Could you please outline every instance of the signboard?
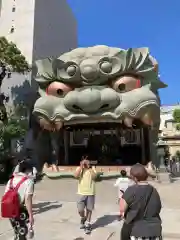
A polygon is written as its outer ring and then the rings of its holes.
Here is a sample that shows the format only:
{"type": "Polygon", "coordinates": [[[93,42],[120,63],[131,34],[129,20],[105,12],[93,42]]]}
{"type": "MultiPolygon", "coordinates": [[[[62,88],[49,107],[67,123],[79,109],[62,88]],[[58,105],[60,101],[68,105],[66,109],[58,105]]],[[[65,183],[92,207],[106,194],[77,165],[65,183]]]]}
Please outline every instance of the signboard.
{"type": "Polygon", "coordinates": [[[92,130],[79,130],[71,132],[70,133],[70,145],[73,146],[87,146],[88,142],[89,136],[94,136],[103,134],[104,135],[115,135],[119,138],[121,146],[122,145],[140,145],[140,130],[138,129],[125,129],[127,130],[120,129],[119,131],[115,130],[96,130],[90,129],[92,130]]]}

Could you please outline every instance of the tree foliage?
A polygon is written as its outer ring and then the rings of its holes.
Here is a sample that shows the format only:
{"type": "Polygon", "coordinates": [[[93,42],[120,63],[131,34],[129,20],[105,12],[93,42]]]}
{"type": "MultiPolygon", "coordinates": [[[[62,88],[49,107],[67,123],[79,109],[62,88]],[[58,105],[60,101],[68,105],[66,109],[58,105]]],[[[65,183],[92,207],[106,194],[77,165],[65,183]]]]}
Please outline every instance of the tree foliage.
{"type": "Polygon", "coordinates": [[[180,109],[175,109],[173,113],[173,117],[175,122],[176,122],[176,128],[179,132],[180,130],[180,109]]]}
{"type": "Polygon", "coordinates": [[[175,154],[175,156],[176,156],[179,161],[180,159],[180,151],[178,149],[175,154]]]}
{"type": "MultiPolygon", "coordinates": [[[[8,115],[5,108],[4,103],[7,100],[5,96],[3,99],[3,94],[0,94],[0,164],[7,156],[10,152],[11,146],[11,140],[15,138],[20,139],[24,137],[28,129],[27,113],[25,117],[24,114],[26,111],[25,107],[21,104],[17,106],[17,108],[8,115]]],[[[6,75],[9,77],[11,76],[11,72],[15,72],[24,74],[26,72],[30,70],[27,62],[25,58],[21,53],[21,52],[14,43],[10,42],[4,37],[0,37],[0,87],[1,87],[2,82],[6,75]]]]}
{"type": "MultiPolygon", "coordinates": [[[[29,66],[25,58],[21,53],[21,52],[13,42],[9,42],[5,37],[0,37],[0,87],[1,87],[3,79],[7,76],[10,77],[12,71],[15,72],[22,73],[22,74],[29,70],[29,66]]],[[[0,119],[1,123],[7,120],[6,114],[6,110],[4,105],[5,104],[3,103],[8,101],[8,99],[2,92],[0,95],[0,119]]]]}
{"type": "Polygon", "coordinates": [[[179,131],[180,131],[180,123],[177,123],[176,126],[176,130],[179,131]]]}
{"type": "Polygon", "coordinates": [[[8,40],[4,37],[0,37],[0,61],[6,65],[10,66],[12,69],[12,71],[20,73],[24,73],[24,72],[29,70],[29,66],[25,58],[21,53],[21,52],[13,42],[8,42],[8,40]]]}
{"type": "Polygon", "coordinates": [[[22,115],[20,117],[20,111],[19,109],[23,107],[19,105],[18,109],[18,113],[16,113],[16,111],[12,114],[8,116],[8,122],[5,124],[1,125],[0,130],[0,151],[3,151],[10,148],[10,144],[12,139],[16,138],[20,139],[24,137],[27,132],[29,127],[28,124],[28,119],[22,115]]]}
{"type": "Polygon", "coordinates": [[[180,123],[180,109],[175,109],[173,113],[173,117],[175,122],[178,123],[180,123]]]}

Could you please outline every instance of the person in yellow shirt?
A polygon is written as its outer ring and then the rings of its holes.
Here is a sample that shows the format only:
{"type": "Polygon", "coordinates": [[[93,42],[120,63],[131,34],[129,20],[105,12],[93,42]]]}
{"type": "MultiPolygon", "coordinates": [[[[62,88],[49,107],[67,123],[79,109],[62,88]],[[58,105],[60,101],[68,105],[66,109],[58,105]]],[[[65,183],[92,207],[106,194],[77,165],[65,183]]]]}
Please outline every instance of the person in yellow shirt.
{"type": "Polygon", "coordinates": [[[80,229],[85,229],[85,233],[88,234],[91,232],[91,218],[95,203],[95,180],[97,176],[97,173],[95,167],[91,166],[91,162],[86,158],[88,157],[83,157],[79,167],[76,169],[75,176],[78,180],[78,200],[77,205],[79,214],[81,218],[81,224],[80,229]]]}

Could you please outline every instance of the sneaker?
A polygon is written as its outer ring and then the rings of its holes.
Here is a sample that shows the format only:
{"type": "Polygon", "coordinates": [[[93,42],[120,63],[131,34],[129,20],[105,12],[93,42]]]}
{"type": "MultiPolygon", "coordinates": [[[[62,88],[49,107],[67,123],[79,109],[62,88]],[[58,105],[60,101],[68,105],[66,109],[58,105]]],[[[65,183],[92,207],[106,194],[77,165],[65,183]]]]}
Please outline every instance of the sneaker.
{"type": "Polygon", "coordinates": [[[80,227],[80,229],[84,229],[85,227],[85,223],[86,219],[85,218],[81,218],[80,227]]]}
{"type": "Polygon", "coordinates": [[[85,227],[85,234],[90,234],[92,230],[92,228],[90,224],[87,224],[85,227]]]}

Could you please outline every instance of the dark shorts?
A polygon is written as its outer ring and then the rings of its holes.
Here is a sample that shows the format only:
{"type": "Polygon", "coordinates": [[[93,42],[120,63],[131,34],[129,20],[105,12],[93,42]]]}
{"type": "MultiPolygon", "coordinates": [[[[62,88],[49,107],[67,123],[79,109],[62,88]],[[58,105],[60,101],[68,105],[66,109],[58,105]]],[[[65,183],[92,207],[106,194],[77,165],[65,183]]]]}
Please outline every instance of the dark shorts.
{"type": "Polygon", "coordinates": [[[80,212],[84,211],[85,208],[90,211],[92,211],[94,209],[95,201],[95,195],[88,195],[90,196],[82,195],[78,195],[78,199],[77,203],[78,211],[80,212]]]}

